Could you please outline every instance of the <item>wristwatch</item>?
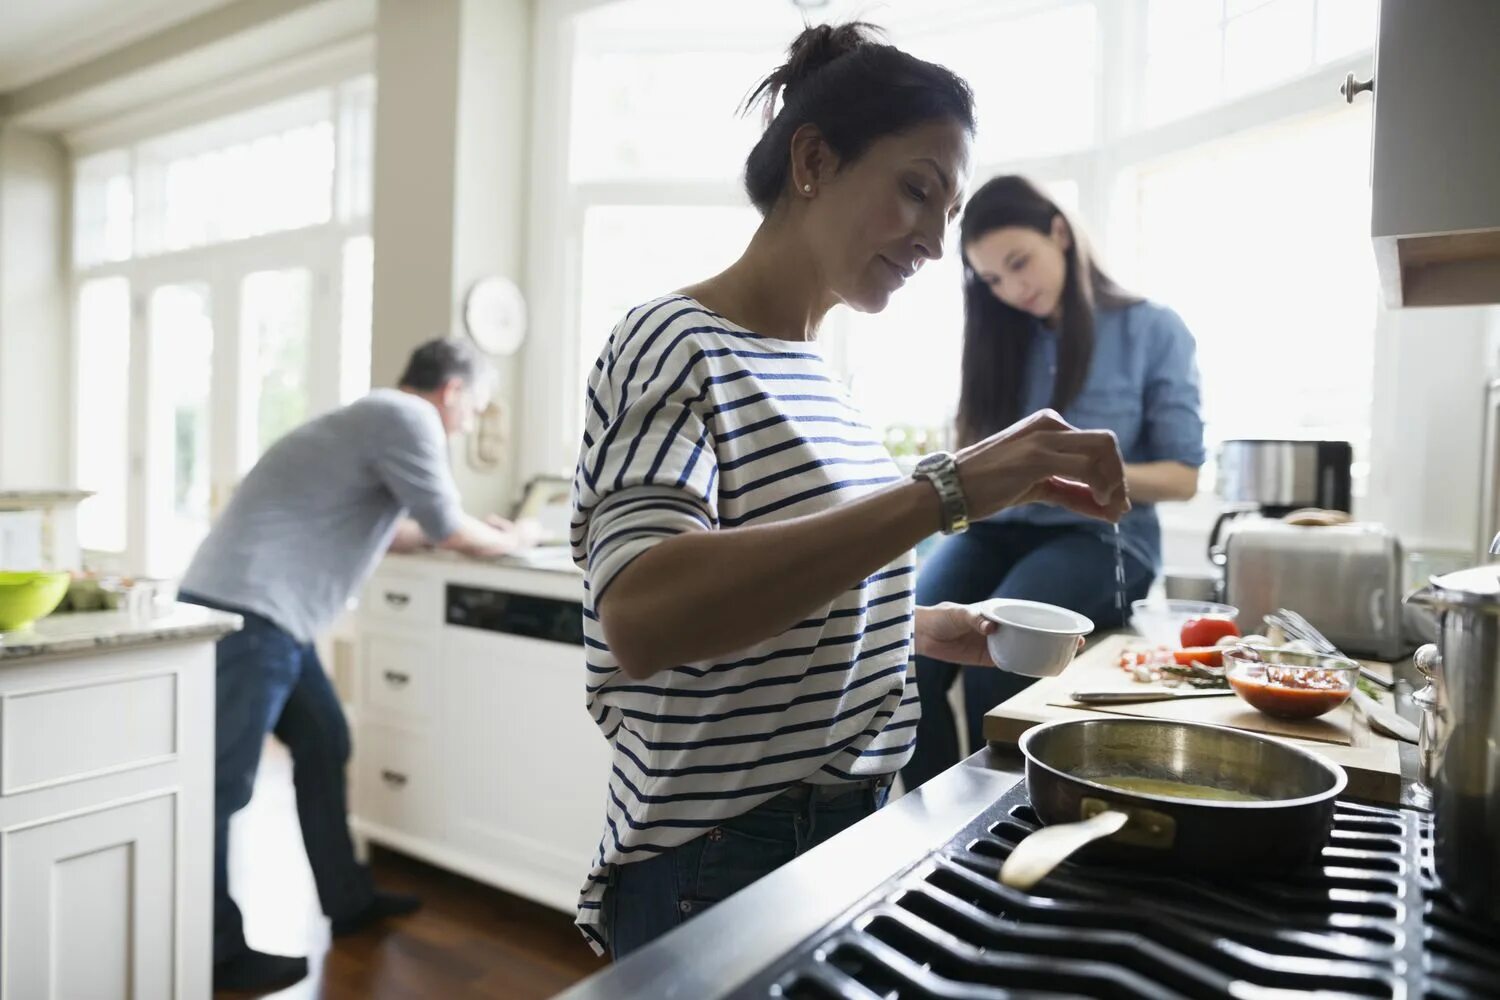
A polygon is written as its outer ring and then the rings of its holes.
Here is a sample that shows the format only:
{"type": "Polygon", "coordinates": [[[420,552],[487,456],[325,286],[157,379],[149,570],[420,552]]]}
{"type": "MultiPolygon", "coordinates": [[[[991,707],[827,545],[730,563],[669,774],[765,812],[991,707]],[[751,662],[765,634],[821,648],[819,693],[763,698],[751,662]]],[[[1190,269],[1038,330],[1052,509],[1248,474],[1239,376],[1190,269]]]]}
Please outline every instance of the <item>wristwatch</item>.
{"type": "Polygon", "coordinates": [[[954,456],[947,452],[936,452],[921,458],[913,472],[913,478],[930,482],[936,490],[940,498],[943,520],[943,533],[949,535],[965,531],[969,526],[967,505],[959,476],[957,462],[954,456]]]}

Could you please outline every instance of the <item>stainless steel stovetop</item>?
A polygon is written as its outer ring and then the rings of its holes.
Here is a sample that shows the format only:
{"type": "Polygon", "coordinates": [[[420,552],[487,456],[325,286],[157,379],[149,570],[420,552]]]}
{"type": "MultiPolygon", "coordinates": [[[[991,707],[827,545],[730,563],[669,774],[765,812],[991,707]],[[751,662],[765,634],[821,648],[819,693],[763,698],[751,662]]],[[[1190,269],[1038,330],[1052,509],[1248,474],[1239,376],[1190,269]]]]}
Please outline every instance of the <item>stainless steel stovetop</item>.
{"type": "Polygon", "coordinates": [[[1026,894],[1003,888],[994,877],[1012,846],[1036,825],[1015,758],[984,750],[970,761],[585,984],[567,997],[791,998],[807,1000],[1051,997],[1069,996],[1139,998],[1288,996],[1418,998],[1500,997],[1500,928],[1469,921],[1454,909],[1430,876],[1431,822],[1427,814],[1342,802],[1321,863],[1285,879],[1221,882],[1071,862],[1026,894]],[[892,850],[912,843],[924,822],[932,835],[944,830],[887,876],[892,850]],[[870,871],[864,890],[846,898],[830,918],[830,893],[847,892],[861,861],[870,871]],[[980,790],[966,820],[952,821],[961,799],[980,790]]]}

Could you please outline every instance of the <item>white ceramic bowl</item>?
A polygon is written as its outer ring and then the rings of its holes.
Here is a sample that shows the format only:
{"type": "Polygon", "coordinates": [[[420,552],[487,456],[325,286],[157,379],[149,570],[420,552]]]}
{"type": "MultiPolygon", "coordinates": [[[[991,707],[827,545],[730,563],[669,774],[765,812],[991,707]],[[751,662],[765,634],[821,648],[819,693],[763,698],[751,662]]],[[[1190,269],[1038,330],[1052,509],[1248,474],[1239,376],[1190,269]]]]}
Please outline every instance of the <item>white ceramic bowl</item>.
{"type": "Polygon", "coordinates": [[[1094,624],[1090,619],[1073,611],[1045,603],[1014,599],[994,599],[981,606],[981,614],[1000,627],[988,637],[988,649],[997,666],[1008,672],[1033,677],[1055,676],[1064,670],[1076,655],[1079,638],[1093,632],[1094,624]]]}
{"type": "Polygon", "coordinates": [[[1180,635],[1182,627],[1187,621],[1198,618],[1217,618],[1234,621],[1239,613],[1235,607],[1219,603],[1176,599],[1152,598],[1133,602],[1131,625],[1146,639],[1153,644],[1174,647],[1180,646],[1180,635]]]}

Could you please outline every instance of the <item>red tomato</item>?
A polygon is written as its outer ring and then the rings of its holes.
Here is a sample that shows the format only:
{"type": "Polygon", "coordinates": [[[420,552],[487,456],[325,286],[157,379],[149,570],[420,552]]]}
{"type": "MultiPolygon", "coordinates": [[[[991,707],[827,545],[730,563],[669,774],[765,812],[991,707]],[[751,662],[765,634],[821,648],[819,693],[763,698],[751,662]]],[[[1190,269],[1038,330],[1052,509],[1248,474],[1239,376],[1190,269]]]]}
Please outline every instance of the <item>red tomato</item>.
{"type": "Polygon", "coordinates": [[[1214,646],[1200,646],[1173,650],[1173,658],[1178,665],[1185,666],[1196,664],[1217,668],[1222,666],[1222,649],[1214,646]]]}
{"type": "Polygon", "coordinates": [[[1195,618],[1188,620],[1181,628],[1180,639],[1182,647],[1204,647],[1213,646],[1224,636],[1239,636],[1240,632],[1232,620],[1221,618],[1195,618]]]}

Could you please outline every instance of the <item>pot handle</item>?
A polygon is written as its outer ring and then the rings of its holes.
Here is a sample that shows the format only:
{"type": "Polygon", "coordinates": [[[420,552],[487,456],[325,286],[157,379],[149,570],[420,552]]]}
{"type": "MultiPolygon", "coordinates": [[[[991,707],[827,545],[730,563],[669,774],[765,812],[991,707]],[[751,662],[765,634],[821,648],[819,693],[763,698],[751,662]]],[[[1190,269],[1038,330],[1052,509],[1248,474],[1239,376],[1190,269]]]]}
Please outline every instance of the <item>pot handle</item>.
{"type": "Polygon", "coordinates": [[[1436,597],[1438,589],[1429,584],[1413,591],[1405,596],[1402,604],[1437,610],[1439,605],[1436,597]]]}
{"type": "Polygon", "coordinates": [[[1069,823],[1046,826],[1030,834],[1015,847],[1000,869],[999,880],[1005,886],[1022,891],[1028,891],[1074,853],[1091,843],[1116,833],[1124,827],[1130,817],[1126,812],[1115,810],[1104,810],[1085,820],[1069,823]]]}

